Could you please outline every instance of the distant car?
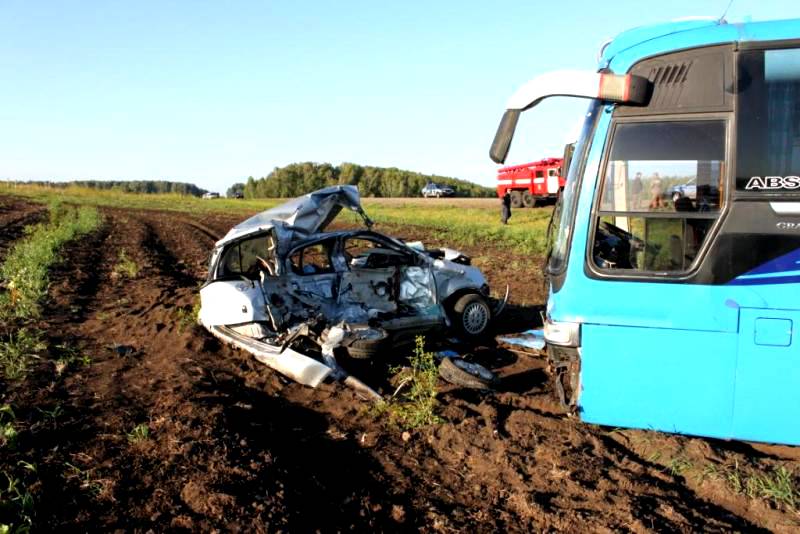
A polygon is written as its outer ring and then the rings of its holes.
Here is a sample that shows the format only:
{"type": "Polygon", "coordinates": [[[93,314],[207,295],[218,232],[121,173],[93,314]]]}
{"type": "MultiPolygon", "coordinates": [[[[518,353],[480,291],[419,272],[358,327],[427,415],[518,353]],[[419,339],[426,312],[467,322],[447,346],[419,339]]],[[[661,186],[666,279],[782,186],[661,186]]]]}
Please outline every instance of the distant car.
{"type": "Polygon", "coordinates": [[[687,198],[695,200],[697,196],[697,188],[696,184],[692,183],[686,183],[673,186],[669,189],[668,193],[670,197],[673,201],[677,201],[682,198],[687,198]]]}
{"type": "Polygon", "coordinates": [[[427,198],[432,197],[438,198],[443,197],[450,197],[455,195],[455,191],[452,187],[444,185],[433,183],[427,183],[421,191],[423,197],[427,198]]]}
{"type": "Polygon", "coordinates": [[[220,197],[219,193],[213,192],[207,192],[201,197],[204,199],[216,199],[220,197]]]}
{"type": "Polygon", "coordinates": [[[239,199],[243,199],[244,197],[243,193],[241,192],[236,192],[231,195],[231,198],[239,199]]]}

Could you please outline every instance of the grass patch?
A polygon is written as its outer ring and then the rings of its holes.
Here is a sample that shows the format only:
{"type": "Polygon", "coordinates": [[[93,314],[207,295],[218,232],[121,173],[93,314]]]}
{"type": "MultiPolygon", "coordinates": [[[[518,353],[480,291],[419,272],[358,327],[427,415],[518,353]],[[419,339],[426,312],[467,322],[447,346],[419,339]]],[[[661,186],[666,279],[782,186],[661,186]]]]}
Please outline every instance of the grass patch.
{"type": "Polygon", "coordinates": [[[667,467],[670,474],[674,476],[682,476],[694,466],[689,459],[684,456],[679,455],[679,456],[674,457],[668,462],[667,467]]]}
{"type": "Polygon", "coordinates": [[[433,354],[425,350],[425,337],[417,336],[414,353],[409,359],[410,366],[398,370],[395,376],[399,381],[398,388],[390,400],[379,405],[378,410],[387,414],[391,422],[404,429],[413,429],[442,422],[442,420],[437,414],[438,403],[437,398],[438,369],[433,354]]]}
{"type": "Polygon", "coordinates": [[[14,448],[18,434],[15,425],[16,417],[13,411],[9,405],[5,404],[0,406],[0,447],[5,447],[14,448]]]}
{"type": "Polygon", "coordinates": [[[176,310],[178,330],[181,333],[187,330],[191,329],[199,323],[199,316],[201,305],[199,298],[196,295],[192,307],[186,306],[181,307],[176,310]]]}
{"type": "Polygon", "coordinates": [[[142,423],[135,426],[132,431],[127,434],[127,438],[130,443],[135,444],[140,443],[149,439],[150,437],[150,430],[148,424],[142,423]]]}
{"type": "Polygon", "coordinates": [[[795,479],[794,474],[783,466],[773,466],[769,472],[759,472],[742,468],[736,462],[732,465],[721,466],[707,465],[703,472],[703,478],[710,478],[724,481],[731,490],[736,493],[752,499],[765,501],[778,508],[784,508],[797,513],[800,502],[800,490],[795,479]]]}
{"type": "Polygon", "coordinates": [[[0,340],[0,371],[6,380],[16,380],[22,378],[25,374],[32,359],[39,358],[38,353],[46,349],[46,345],[42,340],[38,332],[31,330],[21,328],[15,332],[11,332],[5,340],[0,340]]]}
{"type": "Polygon", "coordinates": [[[121,249],[118,257],[118,261],[112,272],[118,276],[128,278],[136,278],[140,271],[138,264],[132,259],[128,257],[124,248],[121,249]]]}
{"type": "Polygon", "coordinates": [[[102,481],[94,478],[92,474],[93,469],[83,469],[70,463],[65,462],[65,466],[69,470],[64,474],[64,478],[69,481],[74,481],[78,483],[81,490],[85,491],[89,494],[95,496],[99,495],[104,489],[102,481]]]}
{"type": "Polygon", "coordinates": [[[60,260],[58,252],[64,244],[99,227],[102,221],[97,209],[89,207],[69,208],[55,202],[50,208],[50,221],[25,228],[27,235],[14,245],[0,268],[0,277],[5,283],[7,292],[0,302],[0,318],[9,318],[14,317],[26,319],[39,317],[40,313],[40,302],[46,296],[49,283],[48,271],[51,266],[60,260]]]}
{"type": "Polygon", "coordinates": [[[67,370],[71,368],[83,367],[87,367],[91,365],[92,361],[90,356],[86,354],[79,348],[62,344],[58,344],[55,349],[59,355],[55,362],[55,366],[56,374],[60,376],[67,370]]]}
{"type": "Polygon", "coordinates": [[[3,475],[6,480],[5,484],[0,483],[0,517],[3,522],[11,518],[11,523],[0,523],[0,534],[20,534],[29,532],[33,523],[34,507],[33,497],[21,479],[9,474],[4,471],[3,475]]]}

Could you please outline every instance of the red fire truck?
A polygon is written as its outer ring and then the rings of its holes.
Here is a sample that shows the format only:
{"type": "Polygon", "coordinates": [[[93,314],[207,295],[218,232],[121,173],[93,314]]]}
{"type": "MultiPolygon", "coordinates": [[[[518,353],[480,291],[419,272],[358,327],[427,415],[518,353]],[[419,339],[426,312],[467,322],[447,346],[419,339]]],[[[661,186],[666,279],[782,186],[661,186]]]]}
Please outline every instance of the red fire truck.
{"type": "Polygon", "coordinates": [[[562,175],[563,158],[547,158],[539,161],[519,165],[502,167],[498,170],[497,183],[497,193],[499,198],[505,195],[506,191],[510,191],[512,207],[534,207],[542,204],[547,200],[555,199],[565,183],[565,179],[562,175]]]}

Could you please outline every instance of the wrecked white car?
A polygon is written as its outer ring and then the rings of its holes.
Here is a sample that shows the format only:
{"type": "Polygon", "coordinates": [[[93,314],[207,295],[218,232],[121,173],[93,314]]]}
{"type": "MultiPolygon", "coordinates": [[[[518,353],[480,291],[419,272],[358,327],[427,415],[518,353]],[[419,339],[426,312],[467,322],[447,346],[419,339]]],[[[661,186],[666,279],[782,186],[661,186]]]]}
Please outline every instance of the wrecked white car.
{"type": "Polygon", "coordinates": [[[216,336],[254,354],[259,361],[304,384],[315,386],[331,373],[339,373],[333,351],[345,351],[351,358],[369,358],[426,332],[450,329],[463,337],[481,336],[509,297],[494,303],[484,276],[464,255],[448,249],[426,250],[418,243],[405,243],[369,229],[373,225],[361,207],[358,190],[353,186],[335,186],[316,191],[254,216],[231,229],[225,237],[216,243],[210,260],[208,280],[201,290],[200,323],[216,336]],[[325,232],[327,226],[344,207],[361,215],[367,228],[361,230],[325,232]],[[300,340],[318,347],[322,362],[295,350],[300,340]]]}

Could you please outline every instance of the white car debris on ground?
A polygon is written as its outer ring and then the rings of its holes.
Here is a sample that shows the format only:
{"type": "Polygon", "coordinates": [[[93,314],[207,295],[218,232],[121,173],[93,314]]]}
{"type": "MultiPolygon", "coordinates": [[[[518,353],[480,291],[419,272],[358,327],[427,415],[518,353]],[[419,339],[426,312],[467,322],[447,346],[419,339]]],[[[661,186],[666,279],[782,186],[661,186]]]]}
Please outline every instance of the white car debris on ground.
{"type": "Polygon", "coordinates": [[[357,187],[345,185],[326,188],[306,195],[256,215],[235,226],[215,246],[211,256],[208,279],[201,291],[200,323],[215,336],[253,354],[262,363],[303,384],[315,387],[328,377],[336,378],[376,399],[379,395],[338,366],[334,352],[345,352],[350,358],[365,359],[413,340],[416,335],[450,330],[465,338],[478,338],[486,332],[493,317],[502,311],[509,296],[499,301],[492,300],[484,275],[461,253],[448,249],[426,250],[421,243],[405,243],[371,230],[372,223],[362,208],[357,187]],[[324,232],[343,208],[361,215],[367,228],[359,230],[324,232]]]}

